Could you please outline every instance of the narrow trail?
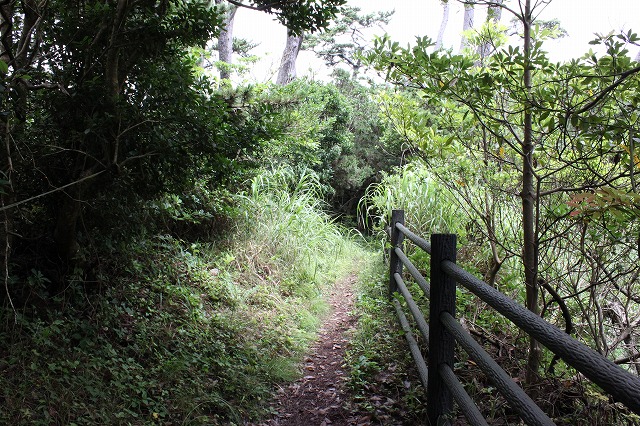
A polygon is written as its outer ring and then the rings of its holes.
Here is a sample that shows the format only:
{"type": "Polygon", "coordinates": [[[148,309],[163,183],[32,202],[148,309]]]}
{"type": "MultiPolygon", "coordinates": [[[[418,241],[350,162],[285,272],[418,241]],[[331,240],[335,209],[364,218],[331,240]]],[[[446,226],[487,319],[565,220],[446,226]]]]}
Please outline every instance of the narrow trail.
{"type": "Polygon", "coordinates": [[[356,274],[351,274],[334,285],[329,300],[332,311],[325,320],[319,332],[318,339],[304,360],[303,369],[303,377],[286,387],[280,388],[272,407],[276,413],[273,418],[264,422],[259,426],[363,426],[371,424],[367,417],[351,412],[346,405],[348,395],[345,385],[346,372],[343,368],[345,351],[349,340],[349,335],[356,325],[356,318],[350,315],[354,305],[353,286],[357,278],[356,274]]]}

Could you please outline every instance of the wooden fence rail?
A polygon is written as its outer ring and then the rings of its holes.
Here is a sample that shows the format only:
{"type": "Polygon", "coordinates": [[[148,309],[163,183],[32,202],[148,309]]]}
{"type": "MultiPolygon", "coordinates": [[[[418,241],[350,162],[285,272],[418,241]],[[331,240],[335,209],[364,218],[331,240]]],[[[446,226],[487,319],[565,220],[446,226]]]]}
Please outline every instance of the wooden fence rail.
{"type": "Polygon", "coordinates": [[[453,413],[454,400],[471,425],[487,425],[486,421],[455,375],[454,368],[454,344],[458,343],[486,375],[524,422],[529,425],[551,425],[555,424],[471,336],[455,318],[456,308],[456,284],[461,285],[474,294],[554,353],[635,413],[640,415],[640,377],[626,371],[597,352],[536,315],[468,272],[456,265],[456,236],[452,234],[432,234],[430,243],[409,230],[404,224],[404,210],[394,210],[391,219],[390,279],[389,291],[422,382],[427,390],[427,412],[429,424],[434,426],[446,424],[453,413]],[[430,255],[430,284],[407,257],[402,249],[405,237],[430,255]],[[425,319],[403,280],[403,271],[405,267],[429,300],[429,322],[425,319]],[[400,296],[404,299],[420,333],[428,345],[428,364],[424,359],[399,300],[400,296]]]}

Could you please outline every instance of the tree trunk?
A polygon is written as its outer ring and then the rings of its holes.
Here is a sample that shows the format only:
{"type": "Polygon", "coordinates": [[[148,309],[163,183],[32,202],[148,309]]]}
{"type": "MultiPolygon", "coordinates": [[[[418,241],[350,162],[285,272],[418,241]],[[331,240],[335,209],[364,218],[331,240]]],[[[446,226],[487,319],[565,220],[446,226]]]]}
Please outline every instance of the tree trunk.
{"type": "MultiPolygon", "coordinates": [[[[487,237],[491,251],[491,257],[489,261],[489,267],[484,279],[490,286],[495,287],[495,280],[503,262],[500,258],[497,243],[494,210],[494,200],[490,198],[488,187],[484,191],[484,216],[483,220],[487,231],[487,237]]],[[[489,145],[487,130],[483,127],[482,131],[483,161],[485,170],[489,169],[491,155],[489,145]]]]}
{"type": "Polygon", "coordinates": [[[504,0],[493,0],[496,4],[488,7],[487,21],[493,21],[494,23],[498,23],[501,19],[502,14],[502,10],[503,10],[501,6],[504,2],[504,0]]]}
{"type": "MultiPolygon", "coordinates": [[[[501,18],[502,12],[502,7],[499,5],[503,4],[504,0],[495,0],[496,5],[489,6],[487,14],[486,22],[489,23],[498,24],[501,18]]],[[[489,56],[492,51],[492,45],[491,40],[485,40],[478,48],[478,53],[480,54],[481,60],[489,56]]]]}
{"type": "MultiPolygon", "coordinates": [[[[611,320],[612,324],[618,328],[620,332],[616,337],[611,345],[611,349],[615,349],[621,341],[625,343],[625,348],[628,354],[628,358],[632,358],[636,356],[638,346],[633,331],[640,322],[640,316],[631,322],[628,310],[624,307],[620,301],[614,301],[609,304],[606,309],[606,316],[611,320]]],[[[640,375],[640,365],[635,363],[636,374],[640,375]]]]}
{"type": "Polygon", "coordinates": [[[120,62],[120,48],[117,42],[120,35],[126,19],[127,7],[128,0],[119,0],[113,25],[111,31],[106,58],[105,75],[105,83],[110,95],[109,100],[115,106],[119,97],[120,91],[120,80],[119,76],[120,62]]]}
{"type": "MultiPolygon", "coordinates": [[[[525,272],[526,298],[526,307],[532,312],[539,315],[537,276],[538,276],[538,240],[536,222],[536,191],[534,183],[535,173],[533,161],[534,146],[532,132],[532,117],[530,100],[532,83],[531,68],[531,0],[525,0],[525,13],[523,17],[524,31],[524,49],[525,61],[523,73],[523,79],[526,95],[524,106],[524,128],[522,152],[523,170],[523,185],[521,195],[522,204],[523,236],[523,264],[525,272]]],[[[539,343],[531,337],[527,364],[526,379],[527,383],[532,383],[536,381],[540,362],[540,348],[539,343]]]]}
{"type": "MultiPolygon", "coordinates": [[[[220,68],[220,79],[229,79],[231,75],[230,65],[232,64],[233,44],[233,30],[234,20],[238,7],[234,5],[227,5],[224,16],[223,23],[218,40],[217,48],[219,56],[219,61],[224,63],[220,68]]],[[[216,4],[221,4],[223,0],[216,0],[216,4]]]]}
{"type": "MultiPolygon", "coordinates": [[[[109,167],[117,168],[119,144],[118,127],[120,120],[120,113],[118,105],[124,83],[123,64],[121,59],[122,47],[121,39],[128,13],[130,9],[129,0],[118,0],[110,31],[109,42],[106,52],[104,75],[104,80],[106,91],[105,113],[110,116],[113,124],[112,131],[107,132],[106,141],[102,144],[103,152],[103,164],[109,167]]],[[[77,223],[80,217],[85,195],[89,193],[88,187],[91,183],[78,183],[61,195],[59,205],[54,232],[54,238],[58,255],[65,262],[73,260],[77,253],[79,246],[77,239],[77,223]]],[[[83,155],[79,153],[72,177],[80,180],[94,173],[95,160],[88,159],[83,155]]]]}
{"type": "MultiPolygon", "coordinates": [[[[463,32],[472,29],[474,25],[474,20],[475,8],[474,10],[475,5],[471,4],[465,4],[465,8],[463,22],[463,32]]],[[[468,42],[465,36],[463,34],[460,47],[460,52],[467,46],[468,42]]]]}
{"type": "Polygon", "coordinates": [[[303,37],[302,35],[294,35],[288,29],[287,36],[287,41],[282,57],[281,64],[277,78],[276,83],[280,85],[286,85],[296,78],[296,60],[302,43],[303,37]]]}
{"type": "Polygon", "coordinates": [[[435,49],[441,49],[443,44],[443,39],[445,30],[448,23],[449,16],[450,6],[449,0],[443,0],[441,1],[443,8],[443,13],[441,22],[436,42],[435,49]]]}
{"type": "MultiPolygon", "coordinates": [[[[9,112],[0,122],[0,140],[2,144],[0,151],[0,179],[5,181],[0,187],[0,206],[5,207],[16,202],[16,196],[13,184],[14,169],[12,155],[15,140],[19,140],[24,129],[24,124],[27,118],[28,90],[24,81],[8,71],[3,83],[14,92],[14,96],[8,97],[9,90],[3,93],[0,110],[9,112]]],[[[22,71],[28,69],[33,58],[33,53],[38,49],[39,43],[32,41],[32,37],[36,30],[41,13],[35,0],[23,0],[22,5],[22,13],[14,8],[17,2],[5,2],[0,8],[0,48],[2,52],[0,58],[10,69],[22,71]],[[15,16],[22,17],[16,20],[15,16]]],[[[14,226],[14,213],[12,209],[2,211],[1,217],[3,223],[0,229],[0,243],[2,247],[2,272],[6,289],[8,279],[10,258],[13,244],[14,226]]]]}
{"type": "Polygon", "coordinates": [[[80,191],[76,190],[72,191],[75,196],[69,195],[63,195],[62,203],[59,209],[54,234],[54,240],[56,244],[56,250],[60,259],[66,262],[72,260],[77,254],[79,246],[77,239],[77,224],[81,211],[81,203],[80,199],[75,197],[80,195],[80,191]]]}
{"type": "MultiPolygon", "coordinates": [[[[4,207],[15,202],[15,195],[13,190],[12,181],[13,169],[11,155],[11,143],[12,139],[11,130],[11,116],[7,115],[0,120],[0,137],[3,146],[0,149],[0,179],[6,181],[0,187],[0,206],[4,207]]],[[[0,243],[2,246],[2,274],[7,298],[11,300],[8,291],[8,273],[14,230],[13,210],[4,210],[2,213],[2,225],[0,228],[0,243]]],[[[15,3],[11,2],[7,4],[0,6],[0,47],[2,51],[0,59],[8,64],[11,62],[13,19],[13,8],[15,3]]],[[[0,108],[4,111],[9,110],[7,92],[0,94],[1,98],[0,108]]]]}

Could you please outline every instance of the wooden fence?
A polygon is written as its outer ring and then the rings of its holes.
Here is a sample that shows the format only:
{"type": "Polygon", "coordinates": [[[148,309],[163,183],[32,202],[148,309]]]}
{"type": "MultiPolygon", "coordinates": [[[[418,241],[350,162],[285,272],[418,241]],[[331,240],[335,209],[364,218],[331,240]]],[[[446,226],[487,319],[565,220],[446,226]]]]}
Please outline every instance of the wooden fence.
{"type": "Polygon", "coordinates": [[[554,353],[635,413],[640,415],[640,377],[629,373],[600,354],[541,318],[460,267],[456,263],[456,236],[451,234],[432,234],[430,243],[409,230],[404,224],[404,211],[394,209],[391,220],[390,279],[389,286],[390,294],[422,382],[427,390],[427,412],[429,424],[433,426],[447,424],[453,413],[454,400],[471,425],[488,425],[479,410],[454,373],[454,359],[456,342],[460,345],[485,374],[524,422],[529,425],[551,425],[555,424],[473,338],[456,319],[456,285],[460,285],[474,294],[554,353]],[[430,284],[407,257],[402,249],[405,238],[430,255],[430,284]],[[429,300],[429,322],[425,319],[403,280],[403,268],[409,272],[429,300]],[[420,333],[428,344],[428,362],[426,362],[413,334],[411,327],[396,294],[404,299],[420,333]]]}

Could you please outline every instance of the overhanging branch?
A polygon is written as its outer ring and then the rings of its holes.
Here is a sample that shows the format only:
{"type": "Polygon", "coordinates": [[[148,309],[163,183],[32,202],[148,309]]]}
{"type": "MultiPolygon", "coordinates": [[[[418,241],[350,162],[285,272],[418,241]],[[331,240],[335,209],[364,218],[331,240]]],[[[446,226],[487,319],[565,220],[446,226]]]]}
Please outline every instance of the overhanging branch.
{"type": "Polygon", "coordinates": [[[100,171],[72,182],[62,186],[26,199],[4,206],[0,207],[0,212],[8,210],[16,207],[20,205],[37,199],[51,194],[65,189],[74,185],[78,184],[82,182],[96,177],[101,174],[107,170],[102,170],[100,171]]]}

